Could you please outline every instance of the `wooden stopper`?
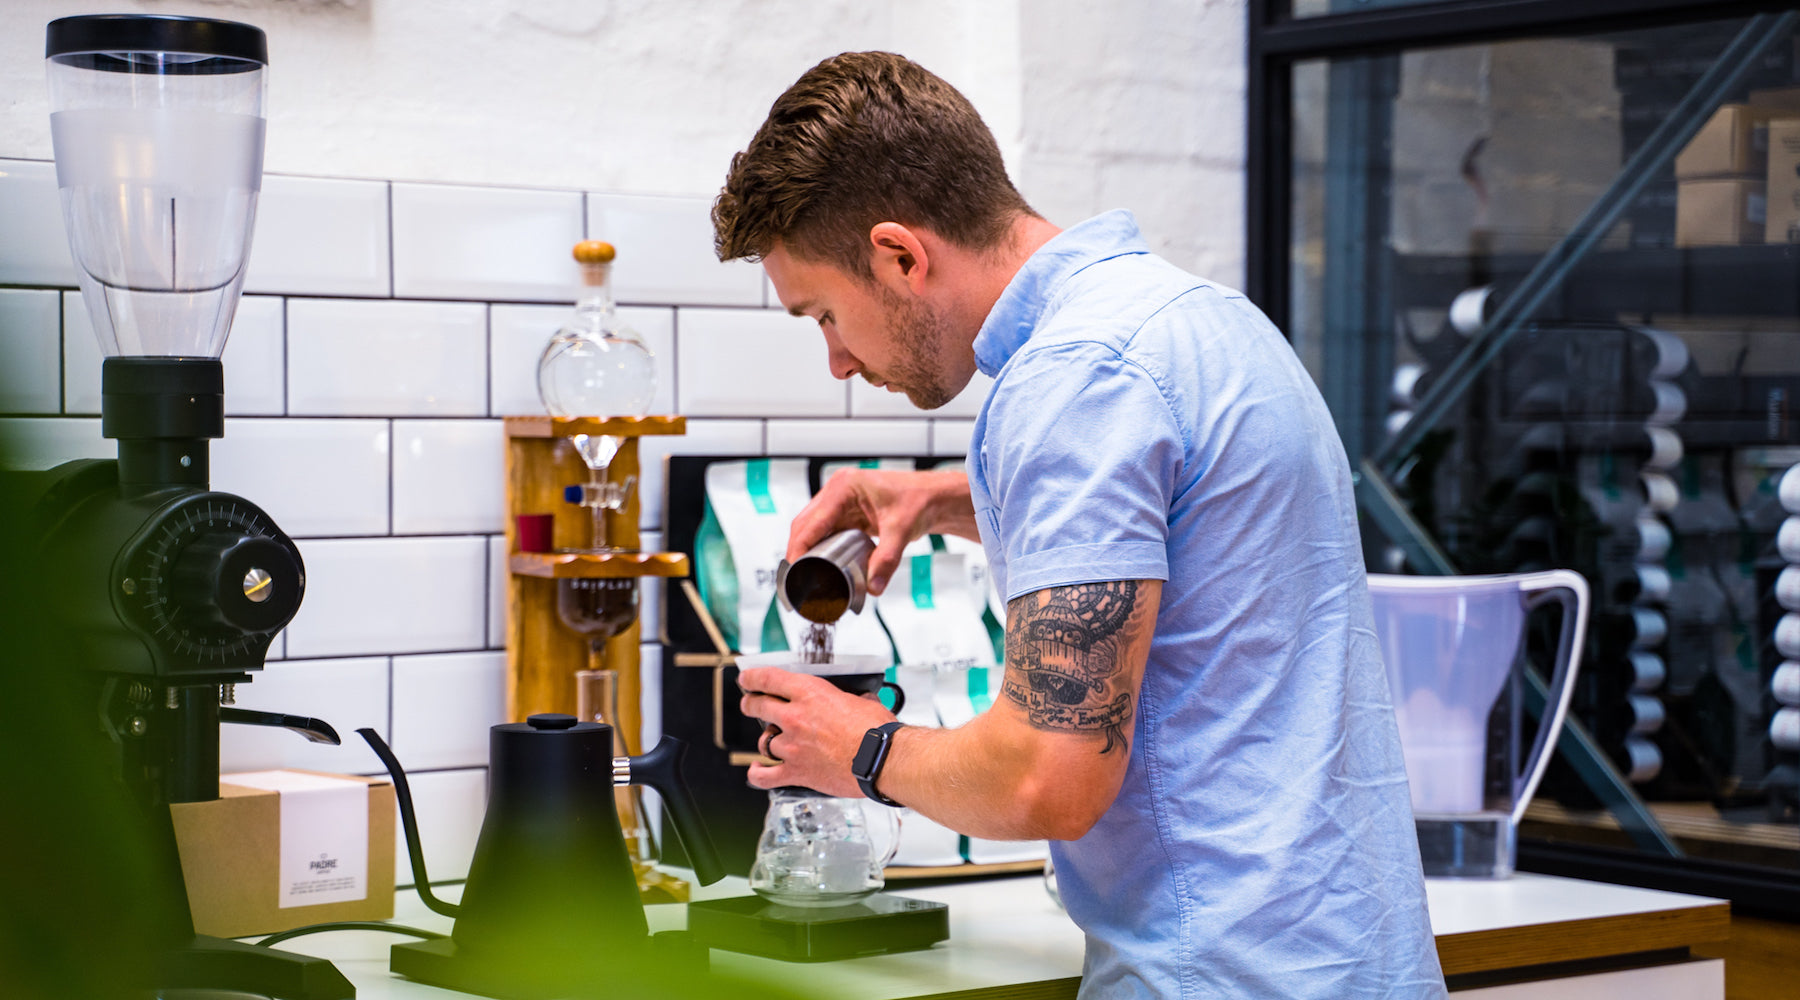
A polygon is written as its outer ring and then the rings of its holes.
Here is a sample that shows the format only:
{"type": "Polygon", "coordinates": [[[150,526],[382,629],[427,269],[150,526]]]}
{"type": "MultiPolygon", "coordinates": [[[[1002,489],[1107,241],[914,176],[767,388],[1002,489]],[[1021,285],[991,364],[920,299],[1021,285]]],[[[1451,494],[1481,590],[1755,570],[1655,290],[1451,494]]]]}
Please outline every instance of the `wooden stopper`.
{"type": "Polygon", "coordinates": [[[576,261],[583,264],[608,263],[612,261],[617,253],[611,244],[600,241],[589,240],[576,243],[573,250],[573,256],[576,261]]]}

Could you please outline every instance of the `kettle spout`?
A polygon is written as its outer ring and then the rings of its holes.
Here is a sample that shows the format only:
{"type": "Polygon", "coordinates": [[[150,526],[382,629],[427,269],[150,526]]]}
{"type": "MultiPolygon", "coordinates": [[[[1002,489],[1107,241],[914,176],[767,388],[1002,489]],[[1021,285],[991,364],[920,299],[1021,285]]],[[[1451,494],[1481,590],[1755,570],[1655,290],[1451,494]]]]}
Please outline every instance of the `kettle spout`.
{"type": "Polygon", "coordinates": [[[418,893],[428,908],[441,915],[454,918],[459,915],[460,906],[437,899],[432,892],[425,866],[409,785],[404,771],[391,749],[373,729],[364,727],[357,730],[386,768],[394,784],[397,804],[404,830],[409,857],[418,893]]]}

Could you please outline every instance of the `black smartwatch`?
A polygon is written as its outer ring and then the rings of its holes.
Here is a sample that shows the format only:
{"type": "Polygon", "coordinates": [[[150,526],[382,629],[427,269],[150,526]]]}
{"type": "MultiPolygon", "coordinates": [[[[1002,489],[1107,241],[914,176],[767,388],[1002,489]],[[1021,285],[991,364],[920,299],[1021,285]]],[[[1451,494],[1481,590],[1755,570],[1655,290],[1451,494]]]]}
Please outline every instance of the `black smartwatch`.
{"type": "Polygon", "coordinates": [[[893,734],[902,727],[902,723],[895,721],[870,729],[865,735],[851,764],[851,771],[864,794],[872,800],[891,807],[900,807],[901,804],[887,797],[877,790],[876,784],[889,753],[893,734]]]}

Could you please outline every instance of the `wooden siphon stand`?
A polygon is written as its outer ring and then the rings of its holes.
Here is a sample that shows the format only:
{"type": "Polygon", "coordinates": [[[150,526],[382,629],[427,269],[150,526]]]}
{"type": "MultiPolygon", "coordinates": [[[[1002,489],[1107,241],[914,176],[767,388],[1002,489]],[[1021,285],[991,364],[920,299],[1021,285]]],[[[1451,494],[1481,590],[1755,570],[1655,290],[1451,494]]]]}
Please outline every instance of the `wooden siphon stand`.
{"type": "MultiPolygon", "coordinates": [[[[592,530],[590,511],[565,502],[566,486],[588,482],[591,474],[569,439],[577,435],[610,435],[622,441],[605,474],[609,483],[640,476],[638,437],[685,434],[685,417],[595,418],[505,417],[506,533],[509,572],[507,599],[507,717],[515,723],[539,713],[577,714],[577,672],[594,668],[617,672],[617,718],[611,720],[628,754],[641,754],[640,626],[635,620],[625,631],[606,641],[598,657],[590,657],[589,639],[561,624],[557,609],[557,580],[571,578],[686,577],[690,562],[684,553],[639,552],[640,491],[634,485],[623,509],[604,513],[608,540],[619,552],[567,551],[589,547],[592,530]],[[552,552],[521,552],[515,514],[552,514],[552,552]]],[[[646,902],[686,901],[687,884],[651,868],[648,859],[633,858],[646,902]]]]}

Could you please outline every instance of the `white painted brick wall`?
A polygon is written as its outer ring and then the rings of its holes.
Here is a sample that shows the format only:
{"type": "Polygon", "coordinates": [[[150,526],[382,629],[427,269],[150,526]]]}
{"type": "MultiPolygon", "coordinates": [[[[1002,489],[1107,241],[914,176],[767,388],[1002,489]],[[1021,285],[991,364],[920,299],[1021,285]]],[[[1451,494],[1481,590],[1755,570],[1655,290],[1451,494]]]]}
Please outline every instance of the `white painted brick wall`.
{"type": "MultiPolygon", "coordinates": [[[[347,4],[257,0],[116,0],[109,10],[222,15],[267,29],[272,61],[267,171],[244,299],[227,352],[227,437],[213,446],[215,485],[261,502],[300,542],[311,573],[306,606],[240,704],[321,715],[342,731],[373,724],[423,773],[414,783],[434,879],[462,875],[481,815],[486,728],[502,711],[498,416],[535,410],[536,355],[565,312],[574,275],[566,245],[579,236],[614,240],[622,315],[649,340],[659,360],[658,409],[690,415],[687,437],[643,439],[643,527],[661,528],[665,454],[964,454],[985,380],[932,416],[892,395],[830,381],[816,331],[781,312],[757,267],[712,259],[708,210],[731,154],[743,146],[776,95],[816,60],[845,49],[880,48],[908,53],[964,90],[991,125],[1026,199],[1063,226],[1114,206],[1134,209],[1152,245],[1178,263],[1228,283],[1241,282],[1244,28],[1241,0],[1151,0],[1124,6],[1062,0],[790,0],[728,5],[692,0],[633,6],[629,22],[611,5],[572,0],[384,0],[347,4]]],[[[94,8],[89,0],[9,0],[10,30],[0,40],[0,272],[0,433],[20,439],[33,466],[114,454],[98,426],[98,353],[73,279],[50,158],[40,24],[94,8]]],[[[224,767],[298,766],[371,773],[377,764],[357,740],[329,750],[277,733],[226,729],[224,767]]]]}

